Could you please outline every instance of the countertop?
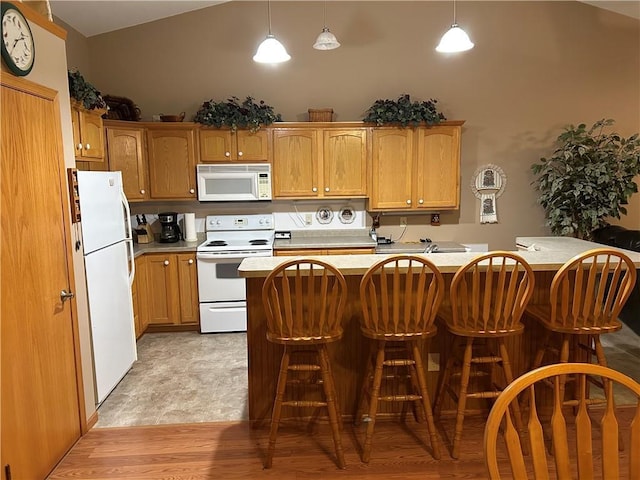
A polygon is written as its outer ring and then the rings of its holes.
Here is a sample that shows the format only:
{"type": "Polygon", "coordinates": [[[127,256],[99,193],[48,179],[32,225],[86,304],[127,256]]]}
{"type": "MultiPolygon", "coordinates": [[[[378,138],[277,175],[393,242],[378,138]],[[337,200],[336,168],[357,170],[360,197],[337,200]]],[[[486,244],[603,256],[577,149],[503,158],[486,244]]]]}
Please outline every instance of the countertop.
{"type": "Polygon", "coordinates": [[[275,239],[273,246],[274,250],[326,248],[376,248],[376,242],[369,235],[368,229],[356,229],[350,230],[329,229],[325,230],[303,230],[299,231],[295,230],[291,232],[292,239],[275,239]]]}
{"type": "Polygon", "coordinates": [[[429,243],[421,242],[396,242],[389,244],[379,244],[376,248],[376,253],[381,254],[409,254],[424,253],[428,245],[437,245],[438,247],[439,253],[454,253],[465,252],[466,250],[464,246],[454,242],[442,241],[434,241],[429,243]]]}
{"type": "Polygon", "coordinates": [[[205,233],[197,233],[197,240],[192,242],[180,241],[172,243],[165,243],[155,242],[143,244],[137,243],[134,244],[134,258],[135,258],[146,253],[172,253],[191,252],[195,252],[198,245],[204,241],[205,237],[205,233]]]}
{"type": "MultiPolygon", "coordinates": [[[[593,248],[603,248],[601,244],[565,237],[517,237],[515,243],[524,247],[535,247],[536,251],[517,251],[523,258],[530,263],[534,271],[556,271],[567,261],[577,254],[593,248]]],[[[370,266],[385,257],[379,253],[368,255],[341,255],[321,256],[319,257],[339,268],[344,275],[363,275],[370,266]]],[[[239,276],[247,278],[257,278],[264,277],[281,263],[291,259],[286,257],[254,257],[243,260],[239,268],[239,276]]],[[[460,267],[481,254],[477,252],[466,252],[462,253],[443,253],[417,254],[426,256],[439,268],[442,273],[453,273],[460,267]]],[[[623,250],[632,260],[640,269],[640,253],[623,250]]]]}

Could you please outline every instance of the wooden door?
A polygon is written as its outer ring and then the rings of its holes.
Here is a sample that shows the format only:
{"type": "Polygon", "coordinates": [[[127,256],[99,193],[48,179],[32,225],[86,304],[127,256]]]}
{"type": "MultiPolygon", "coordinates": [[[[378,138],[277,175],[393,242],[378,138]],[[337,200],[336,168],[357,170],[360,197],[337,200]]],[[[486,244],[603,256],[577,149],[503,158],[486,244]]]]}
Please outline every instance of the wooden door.
{"type": "Polygon", "coordinates": [[[61,290],[70,291],[74,282],[70,259],[69,226],[66,212],[68,208],[59,106],[56,92],[24,80],[0,74],[2,112],[0,116],[2,137],[1,216],[1,269],[2,275],[1,298],[1,454],[2,478],[5,478],[5,465],[9,465],[14,479],[43,479],[80,436],[83,401],[77,385],[81,377],[76,358],[78,344],[76,319],[71,315],[76,300],[61,301],[61,290]]]}
{"type": "Polygon", "coordinates": [[[431,209],[455,209],[459,207],[460,191],[460,138],[461,126],[435,126],[433,127],[424,127],[417,129],[418,142],[416,196],[418,200],[416,207],[431,209]]]}
{"type": "Polygon", "coordinates": [[[79,125],[81,140],[83,144],[82,155],[83,159],[89,161],[93,160],[100,161],[104,161],[104,141],[103,122],[101,116],[105,110],[97,110],[95,111],[79,111],[79,125]]]}
{"type": "Polygon", "coordinates": [[[404,210],[413,208],[412,184],[414,159],[413,148],[413,130],[408,128],[372,129],[372,189],[370,197],[370,209],[391,209],[404,210]]]}
{"type": "Polygon", "coordinates": [[[323,159],[323,188],[322,195],[327,196],[365,196],[367,192],[367,154],[368,150],[367,139],[367,128],[354,128],[341,130],[324,130],[323,159]]]}
{"type": "Polygon", "coordinates": [[[265,162],[271,160],[270,148],[269,147],[270,132],[266,130],[262,129],[255,132],[248,130],[237,130],[234,135],[236,143],[237,160],[240,162],[265,162]]]}
{"type": "Polygon", "coordinates": [[[196,199],[195,174],[196,157],[195,152],[195,129],[151,129],[147,130],[150,194],[152,199],[196,199]]]}
{"type": "Polygon", "coordinates": [[[232,150],[232,132],[228,129],[224,129],[204,128],[199,131],[200,159],[201,162],[230,162],[235,156],[235,146],[232,150]]]}
{"type": "Polygon", "coordinates": [[[276,198],[301,197],[315,197],[319,196],[318,169],[318,133],[316,129],[280,129],[276,128],[273,132],[273,193],[276,198]]]}
{"type": "Polygon", "coordinates": [[[147,254],[146,265],[146,295],[148,318],[149,325],[166,325],[175,323],[179,323],[179,300],[177,278],[177,267],[174,254],[147,254]]]}
{"type": "Polygon", "coordinates": [[[178,271],[178,280],[180,300],[180,323],[185,324],[197,324],[199,320],[198,286],[197,281],[197,267],[194,253],[185,253],[181,254],[176,254],[176,258],[178,271]]]}
{"type": "Polygon", "coordinates": [[[146,153],[146,146],[144,135],[144,129],[136,128],[107,127],[106,130],[109,171],[122,171],[123,186],[125,194],[129,200],[147,200],[149,196],[147,184],[146,153]]]}

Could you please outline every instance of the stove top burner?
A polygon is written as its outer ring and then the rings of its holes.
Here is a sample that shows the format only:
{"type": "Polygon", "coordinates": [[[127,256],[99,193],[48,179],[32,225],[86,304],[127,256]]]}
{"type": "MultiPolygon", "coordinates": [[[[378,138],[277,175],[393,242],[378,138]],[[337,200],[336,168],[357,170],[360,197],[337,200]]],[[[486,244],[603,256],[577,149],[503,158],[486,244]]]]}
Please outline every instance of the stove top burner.
{"type": "Polygon", "coordinates": [[[207,243],[206,246],[216,247],[221,246],[227,246],[228,244],[226,241],[222,240],[214,240],[207,243]]]}
{"type": "Polygon", "coordinates": [[[254,239],[249,241],[249,244],[255,246],[263,245],[267,245],[268,243],[269,242],[265,239],[254,239]]]}

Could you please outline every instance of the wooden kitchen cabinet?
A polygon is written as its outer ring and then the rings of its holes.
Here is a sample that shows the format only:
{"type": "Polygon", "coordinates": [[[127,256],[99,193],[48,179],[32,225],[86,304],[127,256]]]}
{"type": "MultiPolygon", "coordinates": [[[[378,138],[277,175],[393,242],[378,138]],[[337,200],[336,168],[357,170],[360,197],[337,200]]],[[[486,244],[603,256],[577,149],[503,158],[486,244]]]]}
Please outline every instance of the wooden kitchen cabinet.
{"type": "Polygon", "coordinates": [[[104,162],[105,156],[103,124],[102,116],[107,112],[103,109],[87,110],[78,103],[73,102],[71,105],[71,114],[75,156],[77,161],[86,162],[104,162]]]}
{"type": "Polygon", "coordinates": [[[132,298],[134,317],[134,322],[136,339],[140,338],[146,330],[148,326],[148,315],[147,302],[148,302],[146,270],[146,257],[142,256],[135,259],[135,270],[134,279],[132,287],[132,298]]]}
{"type": "Polygon", "coordinates": [[[199,132],[200,162],[204,163],[213,162],[236,162],[240,163],[247,162],[267,162],[271,160],[271,138],[270,131],[263,129],[253,132],[249,130],[237,130],[210,128],[201,128],[199,132]]]}
{"type": "Polygon", "coordinates": [[[195,253],[153,253],[145,254],[146,260],[146,305],[148,312],[148,320],[149,328],[156,327],[164,327],[197,326],[199,321],[198,293],[197,288],[197,267],[195,259],[195,253]]]}
{"type": "Polygon", "coordinates": [[[148,165],[150,199],[181,200],[193,200],[197,198],[195,172],[196,161],[197,141],[196,133],[197,127],[192,124],[161,124],[148,126],[147,131],[148,165]]]}
{"type": "Polygon", "coordinates": [[[130,122],[113,121],[115,122],[105,122],[106,142],[106,147],[109,170],[122,172],[123,186],[126,197],[130,201],[141,201],[150,199],[148,180],[145,129],[137,126],[129,126],[130,122]]]}
{"type": "Polygon", "coordinates": [[[367,127],[322,128],[318,127],[308,128],[274,128],[273,133],[273,186],[275,198],[312,198],[361,197],[367,195],[368,131],[367,127]]]}
{"type": "Polygon", "coordinates": [[[369,208],[373,210],[445,210],[459,208],[460,187],[459,182],[460,147],[460,134],[463,121],[452,121],[433,126],[413,128],[374,128],[372,134],[372,175],[369,208]]]}

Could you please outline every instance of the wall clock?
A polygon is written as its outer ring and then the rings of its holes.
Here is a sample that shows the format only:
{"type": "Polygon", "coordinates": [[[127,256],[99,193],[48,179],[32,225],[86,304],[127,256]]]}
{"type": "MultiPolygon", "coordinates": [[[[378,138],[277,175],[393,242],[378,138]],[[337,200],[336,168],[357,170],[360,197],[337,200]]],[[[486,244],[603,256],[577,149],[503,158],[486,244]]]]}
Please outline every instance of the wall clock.
{"type": "Polygon", "coordinates": [[[35,44],[33,35],[26,19],[17,7],[10,3],[6,2],[1,2],[1,31],[2,42],[0,45],[1,54],[4,61],[7,66],[15,75],[22,76],[28,75],[34,66],[35,54],[35,44]]]}

